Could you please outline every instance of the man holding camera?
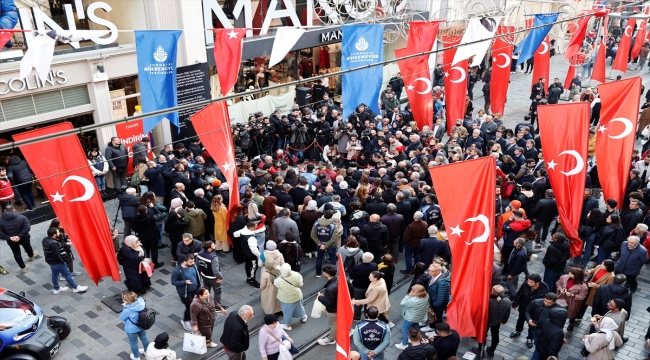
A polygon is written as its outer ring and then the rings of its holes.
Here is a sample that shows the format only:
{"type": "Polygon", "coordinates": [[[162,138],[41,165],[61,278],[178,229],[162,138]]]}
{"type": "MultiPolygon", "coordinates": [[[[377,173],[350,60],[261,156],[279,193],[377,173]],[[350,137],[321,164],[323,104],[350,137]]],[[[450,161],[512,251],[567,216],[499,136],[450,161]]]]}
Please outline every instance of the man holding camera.
{"type": "Polygon", "coordinates": [[[105,152],[105,158],[107,159],[113,180],[115,190],[120,191],[121,186],[127,186],[126,176],[128,163],[128,152],[124,145],[121,142],[120,138],[116,137],[112,137],[111,140],[107,146],[105,152]]]}
{"type": "Polygon", "coordinates": [[[331,132],[331,128],[329,122],[325,121],[325,114],[319,112],[317,115],[317,122],[315,126],[315,132],[317,136],[319,147],[324,148],[328,144],[328,140],[330,136],[331,132]]]}
{"type": "Polygon", "coordinates": [[[334,135],[334,139],[338,141],[338,152],[339,156],[338,163],[338,167],[343,167],[345,160],[347,157],[347,145],[350,139],[350,135],[353,131],[353,126],[348,122],[341,124],[336,128],[334,135]]]}

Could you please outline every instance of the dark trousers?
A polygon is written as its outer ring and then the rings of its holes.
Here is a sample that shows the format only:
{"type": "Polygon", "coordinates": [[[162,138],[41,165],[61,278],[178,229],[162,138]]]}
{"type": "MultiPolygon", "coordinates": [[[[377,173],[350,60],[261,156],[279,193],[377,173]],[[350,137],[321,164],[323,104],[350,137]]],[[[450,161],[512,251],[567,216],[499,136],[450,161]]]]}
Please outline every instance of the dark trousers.
{"type": "Polygon", "coordinates": [[[545,269],[544,274],[543,280],[544,282],[548,287],[549,288],[549,292],[555,293],[556,291],[556,283],[559,279],[561,277],[562,273],[561,271],[556,271],[549,269],[545,269]]]}
{"type": "Polygon", "coordinates": [[[507,267],[510,255],[514,249],[514,246],[506,245],[504,245],[501,252],[503,260],[503,271],[505,272],[507,269],[507,267]]]}
{"type": "MultiPolygon", "coordinates": [[[[524,324],[528,322],[526,322],[525,311],[525,307],[521,304],[518,309],[519,315],[519,316],[517,320],[515,329],[518,333],[523,331],[524,324]]],[[[533,339],[533,334],[532,329],[528,326],[527,332],[528,332],[526,339],[533,339]]]]}
{"type": "Polygon", "coordinates": [[[132,227],[130,221],[130,220],[123,219],[124,223],[124,237],[131,235],[132,235],[132,227]]]}
{"type": "Polygon", "coordinates": [[[534,225],[534,230],[538,232],[538,242],[545,242],[547,237],[550,225],[550,221],[549,223],[543,223],[539,221],[536,221],[534,225]]]}
{"type": "MultiPolygon", "coordinates": [[[[367,290],[368,289],[362,289],[354,287],[353,288],[354,299],[360,300],[365,299],[365,294],[367,290]]],[[[361,318],[361,314],[363,309],[363,305],[354,305],[354,318],[355,320],[359,320],[361,318]]]]}
{"type": "Polygon", "coordinates": [[[6,241],[10,248],[14,256],[15,260],[21,269],[25,268],[25,264],[23,260],[21,255],[20,246],[22,246],[26,252],[29,257],[33,257],[34,253],[30,243],[30,238],[22,238],[17,242],[15,242],[10,240],[6,241]]]}
{"type": "Polygon", "coordinates": [[[188,291],[187,296],[183,297],[184,296],[179,296],[185,307],[183,318],[184,321],[190,321],[191,319],[190,310],[190,306],[192,302],[195,295],[194,291],[190,293],[188,291]]]}
{"type": "Polygon", "coordinates": [[[630,275],[626,275],[626,278],[625,287],[629,288],[632,293],[636,292],[638,285],[637,278],[636,274],[635,276],[630,275]]]}
{"type": "Polygon", "coordinates": [[[23,184],[17,186],[18,191],[23,199],[28,209],[34,209],[35,207],[35,201],[33,193],[32,184],[31,182],[23,184]]]}
{"type": "Polygon", "coordinates": [[[155,244],[147,244],[143,246],[143,248],[147,256],[152,260],[153,264],[158,264],[158,247],[157,243],[153,243],[155,244]]]}
{"type": "Polygon", "coordinates": [[[257,268],[257,257],[246,257],[245,260],[245,270],[247,278],[248,279],[250,279],[255,280],[257,268]]]}
{"type": "Polygon", "coordinates": [[[212,289],[214,294],[213,298],[217,303],[221,304],[221,293],[222,295],[221,283],[217,283],[216,279],[212,279],[204,277],[202,277],[203,281],[203,285],[210,291],[210,289],[212,289]]]}
{"type": "Polygon", "coordinates": [[[432,306],[434,312],[436,316],[436,322],[434,323],[430,323],[429,326],[434,329],[436,323],[442,323],[443,321],[443,314],[446,309],[447,305],[448,304],[444,304],[440,306],[432,306]]]}
{"type": "MultiPolygon", "coordinates": [[[[499,338],[500,324],[499,324],[495,326],[489,326],[487,330],[490,334],[491,338],[492,339],[491,344],[488,348],[493,352],[495,351],[499,343],[499,338]]],[[[480,351],[481,350],[482,350],[484,344],[479,343],[478,346],[480,351]]]]}

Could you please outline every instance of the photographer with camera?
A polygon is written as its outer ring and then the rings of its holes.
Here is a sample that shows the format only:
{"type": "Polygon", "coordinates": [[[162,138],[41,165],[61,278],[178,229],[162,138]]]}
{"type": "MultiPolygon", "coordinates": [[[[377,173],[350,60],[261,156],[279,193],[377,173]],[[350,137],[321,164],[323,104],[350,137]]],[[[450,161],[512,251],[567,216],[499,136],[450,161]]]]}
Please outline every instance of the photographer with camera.
{"type": "Polygon", "coordinates": [[[318,144],[323,148],[328,145],[332,130],[329,123],[325,119],[325,115],[320,111],[317,115],[317,121],[314,128],[314,131],[316,135],[318,144]]]}
{"type": "MultiPolygon", "coordinates": [[[[269,118],[270,124],[274,129],[274,136],[270,138],[274,141],[273,146],[273,151],[283,148],[284,137],[281,136],[282,128],[282,119],[281,110],[277,109],[273,113],[269,118]]],[[[266,119],[265,122],[266,124],[266,119]]]]}
{"type": "MultiPolygon", "coordinates": [[[[307,125],[303,122],[301,117],[298,114],[295,118],[295,120],[291,126],[291,134],[290,143],[294,149],[302,150],[308,146],[307,136],[308,130],[307,125]]],[[[300,162],[304,162],[304,156],[302,151],[296,151],[295,154],[298,158],[300,162]]],[[[294,109],[291,113],[300,113],[299,109],[294,109]]]]}
{"type": "Polygon", "coordinates": [[[353,131],[353,127],[350,123],[346,122],[339,125],[335,130],[334,135],[334,139],[337,141],[339,158],[338,157],[337,167],[344,167],[347,156],[347,145],[350,140],[350,135],[353,131]]]}

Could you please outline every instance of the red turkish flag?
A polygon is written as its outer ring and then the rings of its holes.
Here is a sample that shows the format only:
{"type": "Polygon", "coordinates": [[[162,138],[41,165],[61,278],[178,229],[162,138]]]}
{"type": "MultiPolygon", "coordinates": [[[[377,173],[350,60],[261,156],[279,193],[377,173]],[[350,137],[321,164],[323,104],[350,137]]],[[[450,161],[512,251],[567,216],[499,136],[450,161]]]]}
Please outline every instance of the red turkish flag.
{"type": "Polygon", "coordinates": [[[5,47],[6,43],[10,40],[13,35],[13,32],[7,31],[0,31],[0,51],[5,47]]]}
{"type": "MultiPolygon", "coordinates": [[[[108,218],[94,178],[83,149],[76,135],[69,135],[19,147],[47,195],[54,211],[72,241],[89,276],[97,284],[102,277],[111,276],[114,281],[121,281],[108,218]]],[[[58,124],[14,135],[14,140],[19,141],[54,134],[73,129],[73,125],[67,121],[58,124]]]]}
{"type": "MultiPolygon", "coordinates": [[[[432,83],[428,66],[428,56],[421,56],[419,57],[398,61],[398,66],[402,75],[408,100],[412,110],[413,116],[420,130],[425,126],[429,126],[433,130],[432,122],[433,116],[433,99],[431,93],[432,87],[432,83]]],[[[409,51],[407,48],[394,50],[396,58],[407,56],[409,51]]]]}
{"type": "MultiPolygon", "coordinates": [[[[594,66],[592,75],[592,79],[604,83],[606,82],[606,43],[607,35],[608,17],[603,17],[602,36],[602,40],[599,45],[598,50],[597,57],[594,66]]],[[[598,38],[598,35],[595,37],[598,38]]]]}
{"type": "Polygon", "coordinates": [[[409,35],[407,43],[408,55],[424,52],[432,50],[435,43],[439,27],[441,22],[445,22],[447,20],[436,20],[434,21],[415,21],[409,23],[409,35]]]}
{"type": "MultiPolygon", "coordinates": [[[[647,19],[644,19],[641,23],[638,29],[634,45],[633,46],[631,55],[631,59],[634,59],[638,57],[640,53],[640,51],[643,46],[646,35],[646,29],[647,19]]],[[[648,14],[650,10],[650,7],[645,7],[644,14],[648,14]]]]}
{"type": "Polygon", "coordinates": [[[561,223],[566,235],[572,240],[570,247],[571,257],[576,257],[582,254],[582,241],[578,235],[583,204],[583,197],[586,181],[586,167],[589,132],[590,107],[588,102],[577,102],[573,103],[549,105],[538,108],[540,137],[549,178],[557,203],[558,212],[561,223]]]}
{"type": "Polygon", "coordinates": [[[540,45],[535,53],[533,58],[534,63],[532,76],[531,81],[531,86],[538,82],[540,78],[546,79],[546,84],[550,83],[549,79],[550,67],[550,51],[549,38],[548,35],[540,45]]]}
{"type": "Polygon", "coordinates": [[[625,73],[626,73],[627,69],[629,52],[635,23],[635,18],[628,18],[628,21],[624,30],[621,38],[616,56],[613,63],[612,69],[616,69],[625,73]]]}
{"type": "MultiPolygon", "coordinates": [[[[577,67],[584,63],[585,59],[585,54],[579,53],[571,57],[570,62],[571,65],[569,66],[565,80],[564,89],[571,89],[571,81],[575,78],[577,67]]],[[[568,99],[571,100],[573,99],[568,99]]]]}
{"type": "Polygon", "coordinates": [[[568,44],[564,54],[564,59],[569,59],[573,56],[579,53],[583,45],[584,40],[588,24],[592,16],[591,15],[581,18],[577,30],[573,34],[568,44]]]}
{"type": "Polygon", "coordinates": [[[451,295],[452,299],[447,308],[447,322],[463,337],[476,337],[479,343],[485,343],[491,283],[493,248],[494,244],[496,160],[492,157],[485,157],[477,159],[459,162],[454,164],[435,167],[429,169],[446,227],[453,260],[452,267],[451,295]],[[471,176],[458,176],[458,174],[471,174],[471,176]]]}
{"type": "Polygon", "coordinates": [[[344,269],[344,263],[340,253],[338,255],[338,276],[337,299],[337,319],[336,324],[337,328],[336,337],[336,360],[348,360],[350,353],[350,339],[349,330],[352,324],[354,315],[353,308],[351,301],[350,291],[344,269]]]}
{"type": "Polygon", "coordinates": [[[215,29],[214,57],[222,95],[225,96],[232,88],[236,82],[241,62],[243,45],[243,39],[247,29],[230,29],[215,29]]]}
{"type": "Polygon", "coordinates": [[[236,161],[233,142],[230,125],[231,120],[228,112],[228,108],[225,101],[220,101],[211,104],[201,110],[197,113],[190,117],[196,133],[199,138],[215,162],[220,168],[229,186],[229,202],[228,211],[230,219],[230,213],[234,205],[240,203],[238,179],[236,171],[236,161]]]}
{"type": "MultiPolygon", "coordinates": [[[[465,100],[467,89],[467,76],[468,60],[459,61],[455,66],[451,65],[456,52],[456,47],[443,51],[443,65],[445,93],[446,122],[447,135],[450,135],[451,129],[456,123],[457,119],[463,119],[466,111],[465,100]]],[[[444,36],[443,41],[446,47],[454,46],[460,43],[462,36],[444,36]]]]}
{"type": "MultiPolygon", "coordinates": [[[[504,114],[505,105],[510,79],[510,75],[513,48],[512,41],[508,42],[503,38],[496,38],[492,47],[492,70],[490,86],[490,102],[491,112],[504,114]]],[[[513,26],[508,27],[500,26],[497,35],[506,33],[514,30],[513,26]]]]}
{"type": "Polygon", "coordinates": [[[637,76],[629,79],[614,81],[609,83],[598,85],[598,90],[601,100],[600,125],[597,130],[596,147],[596,155],[599,178],[605,199],[611,198],[617,201],[619,209],[623,202],[630,170],[629,165],[635,141],[641,90],[641,78],[637,76]]]}

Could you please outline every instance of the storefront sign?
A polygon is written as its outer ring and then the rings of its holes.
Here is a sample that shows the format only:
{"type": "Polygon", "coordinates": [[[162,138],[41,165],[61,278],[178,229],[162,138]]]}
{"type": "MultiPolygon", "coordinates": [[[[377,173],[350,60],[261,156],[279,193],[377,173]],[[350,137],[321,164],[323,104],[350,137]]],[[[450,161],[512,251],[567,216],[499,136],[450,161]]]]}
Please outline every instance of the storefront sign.
{"type": "Polygon", "coordinates": [[[321,34],[320,40],[322,43],[326,42],[330,42],[336,40],[341,40],[342,36],[342,32],[343,31],[340,30],[336,31],[332,31],[321,34]]]}
{"type": "MultiPolygon", "coordinates": [[[[42,10],[38,7],[26,8],[19,8],[20,22],[23,30],[34,30],[33,23],[37,30],[45,31],[52,30],[77,30],[75,21],[85,19],[89,22],[110,30],[110,36],[106,38],[96,38],[91,40],[99,45],[107,45],[115,42],[118,36],[118,31],[117,26],[113,23],[96,15],[96,11],[100,9],[107,13],[111,11],[112,7],[108,4],[104,2],[94,2],[88,5],[84,12],[82,0],[75,0],[74,5],[75,11],[72,4],[63,4],[63,10],[67,22],[68,28],[64,29],[42,10]]],[[[24,36],[28,46],[33,38],[33,32],[25,32],[24,36]]],[[[77,50],[80,46],[79,42],[71,42],[70,45],[77,50]]],[[[89,28],[94,28],[94,25],[89,28]]]]}
{"type": "MultiPolygon", "coordinates": [[[[143,133],[143,124],[142,120],[137,120],[126,123],[120,123],[115,126],[116,130],[117,137],[120,138],[121,142],[126,148],[128,152],[129,159],[128,160],[128,171],[129,173],[133,172],[133,156],[132,147],[136,142],[140,142],[141,138],[145,136],[143,133]]],[[[151,148],[149,145],[149,151],[148,156],[150,160],[152,153],[151,148]]]]}
{"type": "MultiPolygon", "coordinates": [[[[198,102],[211,99],[210,88],[210,80],[207,63],[196,64],[177,68],[177,97],[179,106],[198,102]]],[[[177,141],[196,136],[196,133],[189,118],[204,107],[197,107],[185,110],[179,112],[179,117],[180,133],[172,129],[172,137],[173,141],[177,141]]]]}
{"type": "Polygon", "coordinates": [[[53,86],[65,84],[68,80],[63,71],[61,70],[51,70],[45,81],[41,81],[38,75],[28,76],[24,79],[16,78],[5,80],[0,79],[0,95],[4,95],[10,92],[21,92],[25,90],[32,90],[41,88],[45,88],[47,84],[53,86]]]}

